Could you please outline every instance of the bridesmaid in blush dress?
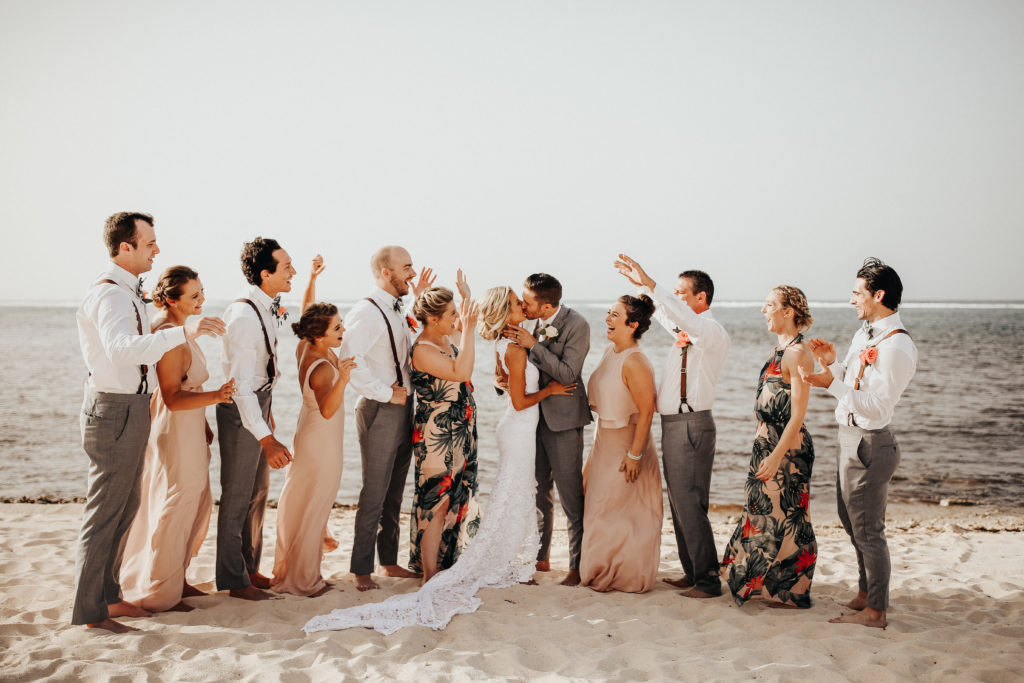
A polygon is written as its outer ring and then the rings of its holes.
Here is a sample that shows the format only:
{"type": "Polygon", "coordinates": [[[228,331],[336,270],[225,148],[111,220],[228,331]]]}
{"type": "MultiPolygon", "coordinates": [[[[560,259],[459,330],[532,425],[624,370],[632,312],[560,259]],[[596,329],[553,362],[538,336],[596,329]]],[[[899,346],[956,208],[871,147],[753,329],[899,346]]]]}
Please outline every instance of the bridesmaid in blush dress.
{"type": "Polygon", "coordinates": [[[587,389],[593,410],[600,416],[594,442],[583,473],[585,497],[584,512],[584,532],[581,555],[581,584],[598,591],[646,592],[654,586],[660,559],[661,526],[663,517],[661,480],[656,451],[650,433],[656,398],[654,375],[650,362],[638,347],[638,340],[649,327],[654,305],[649,297],[621,296],[610,309],[606,318],[610,343],[588,383],[587,389]]]}
{"type": "Polygon", "coordinates": [[[330,538],[326,526],[338,489],[342,473],[342,449],[344,429],[344,391],[355,363],[352,358],[338,360],[333,350],[341,345],[344,330],[337,307],[327,303],[310,303],[315,296],[315,279],[323,271],[322,258],[318,255],[314,260],[300,320],[291,326],[300,340],[296,351],[301,385],[302,401],[293,446],[294,460],[289,466],[278,507],[276,545],[271,590],[315,598],[330,588],[321,575],[323,552],[330,538]]]}
{"type": "MultiPolygon", "coordinates": [[[[203,384],[209,377],[203,352],[195,341],[191,340],[167,352],[156,365],[159,387],[151,402],[152,422],[141,484],[141,503],[127,538],[120,577],[124,598],[151,611],[188,611],[193,608],[181,602],[182,597],[206,595],[186,582],[186,572],[191,560],[198,552],[207,532],[212,509],[209,479],[210,444],[213,436],[205,416],[205,407],[230,400],[234,390],[234,381],[230,380],[215,391],[203,392],[203,384]]],[[[153,322],[153,331],[183,325],[189,316],[201,313],[204,300],[203,288],[196,272],[184,266],[174,266],[162,274],[153,291],[153,303],[160,309],[153,322]]]]}

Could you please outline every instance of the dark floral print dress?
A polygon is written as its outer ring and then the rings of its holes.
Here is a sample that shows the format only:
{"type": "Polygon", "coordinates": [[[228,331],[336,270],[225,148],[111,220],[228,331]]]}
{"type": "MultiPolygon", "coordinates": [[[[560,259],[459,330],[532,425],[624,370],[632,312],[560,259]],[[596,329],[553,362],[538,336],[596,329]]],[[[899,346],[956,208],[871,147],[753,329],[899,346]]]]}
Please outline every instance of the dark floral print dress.
{"type": "MultiPolygon", "coordinates": [[[[808,609],[811,603],[809,593],[817,555],[817,546],[808,511],[810,481],[814,457],[811,436],[801,424],[802,443],[799,449],[791,450],[783,459],[773,479],[765,482],[754,476],[761,463],[775,448],[791,416],[791,386],[781,379],[784,348],[776,350],[761,370],[754,412],[758,423],[746,484],[746,501],[744,512],[728,545],[721,566],[721,575],[726,579],[736,602],[740,605],[755,596],[808,609]]],[[[800,343],[803,335],[798,335],[790,345],[800,343]]]]}
{"type": "MultiPolygon", "coordinates": [[[[449,501],[439,548],[438,567],[445,570],[455,563],[469,539],[475,535],[480,523],[480,512],[476,499],[478,484],[476,409],[471,383],[444,380],[412,368],[411,382],[417,396],[413,436],[413,452],[415,459],[415,484],[410,531],[410,569],[422,572],[420,544],[424,532],[444,502],[449,501]]],[[[454,359],[459,351],[453,344],[449,351],[441,350],[442,354],[454,359]]]]}

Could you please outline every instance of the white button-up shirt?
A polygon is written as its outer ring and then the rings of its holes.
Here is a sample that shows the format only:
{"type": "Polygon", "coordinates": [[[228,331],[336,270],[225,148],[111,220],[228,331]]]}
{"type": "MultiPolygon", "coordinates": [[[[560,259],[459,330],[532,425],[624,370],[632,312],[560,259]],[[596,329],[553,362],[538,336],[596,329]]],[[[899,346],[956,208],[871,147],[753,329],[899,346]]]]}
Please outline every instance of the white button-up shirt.
{"type": "MultiPolygon", "coordinates": [[[[698,314],[674,294],[661,285],[656,285],[653,292],[644,287],[656,304],[654,318],[675,337],[677,329],[686,332],[691,343],[687,352],[687,404],[695,411],[711,410],[714,403],[716,388],[731,342],[725,329],[713,316],[710,309],[698,314]]],[[[668,356],[658,389],[657,404],[658,412],[664,415],[678,414],[681,407],[681,349],[673,347],[668,356]]]]}
{"type": "MultiPolygon", "coordinates": [[[[254,392],[265,385],[268,379],[267,366],[269,361],[263,330],[265,326],[271,347],[276,355],[278,320],[269,312],[274,300],[258,286],[251,285],[236,297],[253,301],[259,311],[259,315],[245,302],[232,302],[223,316],[228,330],[222,338],[222,368],[226,378],[235,380],[236,392],[233,399],[238,408],[242,424],[258,440],[273,433],[262,416],[259,402],[254,392]]],[[[275,385],[281,371],[279,359],[275,358],[275,385]]]]}
{"type": "Polygon", "coordinates": [[[851,412],[857,427],[870,430],[883,428],[891,422],[895,407],[916,371],[917,353],[916,347],[908,334],[896,334],[883,341],[877,341],[895,329],[905,329],[897,312],[871,324],[873,338],[869,340],[863,328],[855,334],[845,361],[833,363],[829,368],[834,378],[827,390],[839,400],[835,413],[838,424],[849,425],[851,412]],[[876,345],[877,355],[875,362],[867,366],[858,389],[853,389],[861,364],[858,354],[870,345],[876,345]]]}
{"type": "MultiPolygon", "coordinates": [[[[389,402],[393,394],[392,386],[397,380],[394,358],[385,323],[380,311],[367,300],[359,300],[344,318],[345,330],[339,356],[343,358],[354,356],[357,367],[350,373],[350,384],[363,397],[380,402],[389,402]]],[[[376,286],[369,295],[383,311],[391,325],[405,389],[408,395],[412,393],[410,377],[413,332],[404,312],[397,312],[393,309],[397,298],[376,286]]]]}
{"type": "Polygon", "coordinates": [[[168,351],[186,341],[183,327],[176,327],[151,333],[146,306],[136,294],[140,279],[112,262],[93,282],[107,279],[115,281],[118,285],[102,284],[90,286],[76,314],[79,338],[84,359],[90,375],[86,385],[99,392],[128,394],[137,393],[141,377],[140,365],[148,365],[148,392],[152,392],[157,384],[154,364],[168,351]],[[142,325],[142,335],[138,329],[139,319],[142,325]]]}

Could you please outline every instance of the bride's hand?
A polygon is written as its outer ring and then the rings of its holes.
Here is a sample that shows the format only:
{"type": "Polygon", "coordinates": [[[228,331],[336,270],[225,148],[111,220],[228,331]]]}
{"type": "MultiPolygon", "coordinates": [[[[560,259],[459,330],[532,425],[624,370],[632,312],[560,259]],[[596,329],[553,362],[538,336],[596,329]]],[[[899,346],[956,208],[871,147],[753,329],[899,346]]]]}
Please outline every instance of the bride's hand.
{"type": "Polygon", "coordinates": [[[564,385],[555,380],[551,380],[547,386],[550,391],[550,395],[571,395],[576,386],[576,382],[568,385],[564,385]]]}

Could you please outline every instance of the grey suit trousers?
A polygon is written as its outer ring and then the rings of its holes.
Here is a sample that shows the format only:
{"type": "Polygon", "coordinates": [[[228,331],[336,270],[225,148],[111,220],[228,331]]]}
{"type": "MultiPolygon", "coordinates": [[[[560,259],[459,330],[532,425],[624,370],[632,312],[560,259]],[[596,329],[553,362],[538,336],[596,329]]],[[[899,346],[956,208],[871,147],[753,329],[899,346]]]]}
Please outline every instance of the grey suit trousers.
{"type": "Polygon", "coordinates": [[[150,394],[118,394],[98,392],[87,389],[80,418],[84,450],[90,458],[87,496],[79,538],[76,562],[76,578],[72,623],[76,625],[100,622],[109,616],[108,605],[122,601],[119,577],[125,539],[140,503],[140,483],[150,426],[150,394]]]}
{"type": "Polygon", "coordinates": [[[717,551],[708,515],[710,485],[716,446],[716,426],[710,410],[670,415],[662,414],[662,447],[664,471],[679,556],[686,579],[699,589],[711,595],[720,595],[722,591],[718,572],[719,564],[717,551]]]}
{"type": "Polygon", "coordinates": [[[837,504],[839,517],[855,548],[858,563],[859,589],[866,592],[868,607],[885,611],[888,607],[888,592],[891,567],[885,532],[885,521],[888,485],[901,457],[897,441],[888,428],[869,430],[840,424],[837,484],[837,504]]]}
{"type": "Polygon", "coordinates": [[[359,575],[372,575],[374,567],[374,546],[382,566],[397,564],[399,537],[399,515],[411,460],[414,396],[409,396],[405,405],[400,405],[361,398],[355,408],[356,424],[362,464],[362,484],[356,513],[353,546],[350,562],[350,572],[359,575]]]}
{"type": "MultiPolygon", "coordinates": [[[[216,408],[221,466],[220,474],[221,494],[217,524],[216,582],[218,590],[242,589],[250,585],[249,575],[259,570],[263,541],[263,524],[269,488],[269,468],[261,444],[243,425],[236,405],[220,403],[216,408]]],[[[269,421],[272,399],[271,390],[256,392],[264,420],[269,421]]]]}
{"type": "Polygon", "coordinates": [[[541,411],[537,430],[535,471],[537,483],[536,505],[541,516],[540,523],[540,545],[538,555],[538,561],[548,561],[553,530],[553,487],[557,487],[560,500],[568,521],[569,543],[569,570],[579,570],[583,532],[584,495],[582,473],[583,427],[557,431],[551,431],[541,411]]]}

